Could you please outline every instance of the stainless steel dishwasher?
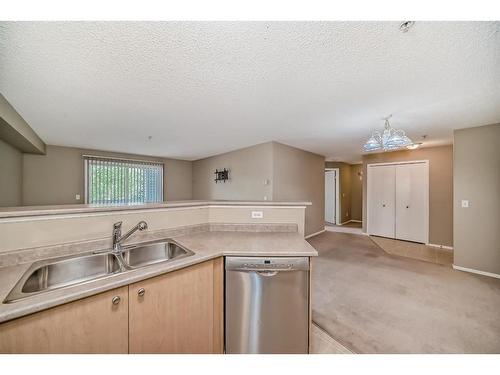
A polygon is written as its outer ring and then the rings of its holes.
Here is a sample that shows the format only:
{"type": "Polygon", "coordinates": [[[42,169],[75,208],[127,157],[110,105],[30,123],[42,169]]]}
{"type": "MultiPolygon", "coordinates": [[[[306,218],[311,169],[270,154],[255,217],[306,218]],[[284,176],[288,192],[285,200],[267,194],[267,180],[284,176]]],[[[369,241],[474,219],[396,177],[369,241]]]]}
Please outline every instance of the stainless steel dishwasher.
{"type": "Polygon", "coordinates": [[[309,335],[309,257],[226,257],[225,264],[225,279],[226,287],[225,291],[226,321],[225,325],[226,353],[308,353],[309,335]]]}

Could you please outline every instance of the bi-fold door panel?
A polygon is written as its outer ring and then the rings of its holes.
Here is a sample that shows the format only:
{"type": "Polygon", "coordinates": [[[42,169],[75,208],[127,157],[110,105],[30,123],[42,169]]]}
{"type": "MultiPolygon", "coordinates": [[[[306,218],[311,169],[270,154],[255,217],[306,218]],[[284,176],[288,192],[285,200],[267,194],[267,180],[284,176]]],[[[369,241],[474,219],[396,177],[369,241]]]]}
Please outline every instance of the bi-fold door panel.
{"type": "Polygon", "coordinates": [[[395,234],[395,169],[393,165],[385,166],[368,166],[368,192],[367,196],[368,208],[368,233],[374,235],[394,238],[395,234]]]}
{"type": "Polygon", "coordinates": [[[403,164],[395,166],[396,183],[395,206],[395,238],[405,240],[426,243],[428,227],[427,219],[428,215],[428,181],[427,165],[423,163],[417,163],[413,164],[403,164]]]}

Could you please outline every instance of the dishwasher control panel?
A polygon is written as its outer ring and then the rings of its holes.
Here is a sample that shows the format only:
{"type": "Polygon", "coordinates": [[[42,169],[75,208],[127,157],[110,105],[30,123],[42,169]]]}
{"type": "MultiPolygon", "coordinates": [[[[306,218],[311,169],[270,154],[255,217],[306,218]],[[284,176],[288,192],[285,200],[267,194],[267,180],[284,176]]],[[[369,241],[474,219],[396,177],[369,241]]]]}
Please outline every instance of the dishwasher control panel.
{"type": "Polygon", "coordinates": [[[226,257],[226,270],[309,270],[309,257],[226,257]]]}
{"type": "Polygon", "coordinates": [[[266,263],[262,264],[252,263],[245,263],[244,265],[243,263],[243,268],[253,269],[257,268],[262,269],[275,269],[277,268],[282,269],[291,268],[293,264],[279,263],[266,263]]]}

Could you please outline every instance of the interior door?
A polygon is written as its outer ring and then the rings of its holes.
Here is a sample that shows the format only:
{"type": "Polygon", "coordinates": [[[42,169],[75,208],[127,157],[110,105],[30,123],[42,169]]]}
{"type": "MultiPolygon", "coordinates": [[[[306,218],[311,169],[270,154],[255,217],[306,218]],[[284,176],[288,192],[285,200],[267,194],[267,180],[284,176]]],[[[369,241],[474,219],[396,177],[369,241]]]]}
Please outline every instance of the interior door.
{"type": "Polygon", "coordinates": [[[404,164],[396,166],[396,238],[399,239],[424,243],[427,243],[428,223],[428,171],[427,164],[423,163],[416,163],[414,164],[404,164]]]}
{"type": "Polygon", "coordinates": [[[368,166],[368,174],[367,178],[368,190],[367,194],[368,214],[368,234],[386,237],[394,238],[395,234],[395,169],[394,165],[385,165],[383,166],[368,166]]]}
{"type": "Polygon", "coordinates": [[[325,221],[332,224],[336,224],[336,220],[335,215],[336,209],[335,205],[336,201],[335,193],[336,189],[336,171],[326,171],[325,174],[325,221]]]}

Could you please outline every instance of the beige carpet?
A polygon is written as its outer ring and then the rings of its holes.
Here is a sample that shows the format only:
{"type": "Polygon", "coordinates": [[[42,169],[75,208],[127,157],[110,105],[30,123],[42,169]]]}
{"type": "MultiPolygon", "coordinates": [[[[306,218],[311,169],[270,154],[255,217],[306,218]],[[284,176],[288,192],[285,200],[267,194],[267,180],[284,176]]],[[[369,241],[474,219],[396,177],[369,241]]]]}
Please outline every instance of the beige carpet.
{"type": "Polygon", "coordinates": [[[358,353],[500,353],[500,280],[454,270],[450,267],[388,254],[382,250],[367,236],[343,233],[326,232],[308,240],[321,254],[313,263],[313,321],[346,348],[358,353]]]}
{"type": "Polygon", "coordinates": [[[323,330],[315,324],[312,324],[311,330],[311,337],[310,354],[354,354],[352,352],[336,341],[323,330]]]}
{"type": "Polygon", "coordinates": [[[381,248],[389,254],[402,256],[435,263],[449,266],[451,267],[453,263],[453,251],[429,246],[422,244],[374,236],[370,236],[371,240],[373,241],[381,248]]]}

